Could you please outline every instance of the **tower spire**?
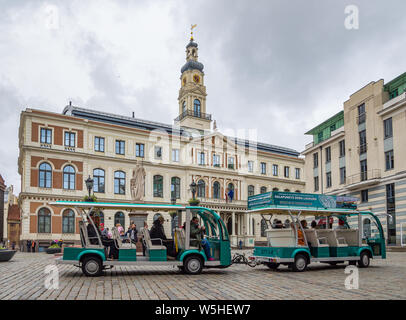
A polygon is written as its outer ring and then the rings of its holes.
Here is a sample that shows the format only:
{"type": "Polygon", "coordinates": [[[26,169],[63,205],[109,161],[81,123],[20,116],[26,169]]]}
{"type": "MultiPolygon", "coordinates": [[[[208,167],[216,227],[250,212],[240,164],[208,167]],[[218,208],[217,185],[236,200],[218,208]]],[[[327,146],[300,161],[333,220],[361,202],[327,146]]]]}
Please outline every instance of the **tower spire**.
{"type": "Polygon", "coordinates": [[[194,40],[193,35],[193,30],[196,26],[197,28],[197,24],[195,24],[193,25],[192,23],[191,28],[191,36],[190,41],[193,41],[194,40]]]}

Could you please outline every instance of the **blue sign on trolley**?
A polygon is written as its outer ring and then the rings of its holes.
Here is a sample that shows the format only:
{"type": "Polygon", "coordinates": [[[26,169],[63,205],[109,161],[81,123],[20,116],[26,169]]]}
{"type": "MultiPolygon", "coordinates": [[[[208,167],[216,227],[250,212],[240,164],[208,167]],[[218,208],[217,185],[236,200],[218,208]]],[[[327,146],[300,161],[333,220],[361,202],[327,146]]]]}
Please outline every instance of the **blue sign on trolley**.
{"type": "Polygon", "coordinates": [[[248,197],[248,210],[266,207],[272,205],[277,206],[304,207],[308,207],[324,209],[344,208],[349,209],[356,209],[357,207],[356,203],[358,200],[357,198],[340,196],[335,196],[319,194],[313,194],[290,192],[281,192],[273,191],[248,197]]]}

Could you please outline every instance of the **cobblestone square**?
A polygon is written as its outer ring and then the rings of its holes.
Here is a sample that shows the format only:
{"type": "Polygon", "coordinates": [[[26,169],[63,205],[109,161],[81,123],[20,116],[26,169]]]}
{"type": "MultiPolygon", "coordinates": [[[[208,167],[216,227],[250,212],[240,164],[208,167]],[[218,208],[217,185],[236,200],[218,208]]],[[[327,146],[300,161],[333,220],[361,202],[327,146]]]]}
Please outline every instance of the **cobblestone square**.
{"type": "Polygon", "coordinates": [[[10,262],[0,263],[0,300],[26,299],[31,300],[104,300],[128,299],[135,300],[155,299],[166,300],[191,299],[205,300],[288,299],[406,299],[406,253],[389,251],[387,260],[372,260],[369,269],[359,269],[359,289],[347,290],[344,284],[345,278],[349,275],[344,273],[346,265],[331,266],[323,264],[312,264],[307,272],[296,273],[283,266],[276,271],[271,271],[265,266],[249,267],[245,265],[234,265],[226,269],[205,269],[199,276],[191,276],[180,273],[177,268],[157,266],[149,267],[144,266],[136,267],[132,266],[118,267],[105,271],[103,276],[95,278],[85,277],[79,268],[69,265],[58,265],[59,276],[59,289],[45,289],[45,267],[54,264],[55,256],[43,253],[22,253],[18,252],[10,262]]]}

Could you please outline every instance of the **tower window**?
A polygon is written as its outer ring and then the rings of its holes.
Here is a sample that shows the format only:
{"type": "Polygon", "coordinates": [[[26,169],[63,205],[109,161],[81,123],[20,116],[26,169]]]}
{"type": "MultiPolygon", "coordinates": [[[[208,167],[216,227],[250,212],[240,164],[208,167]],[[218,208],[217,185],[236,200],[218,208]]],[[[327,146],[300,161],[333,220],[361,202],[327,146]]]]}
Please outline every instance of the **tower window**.
{"type": "Polygon", "coordinates": [[[187,102],[183,101],[182,109],[182,113],[185,113],[186,111],[186,103],[187,102]]]}
{"type": "Polygon", "coordinates": [[[194,116],[200,117],[201,109],[201,105],[200,100],[196,99],[194,101],[194,116]]]}

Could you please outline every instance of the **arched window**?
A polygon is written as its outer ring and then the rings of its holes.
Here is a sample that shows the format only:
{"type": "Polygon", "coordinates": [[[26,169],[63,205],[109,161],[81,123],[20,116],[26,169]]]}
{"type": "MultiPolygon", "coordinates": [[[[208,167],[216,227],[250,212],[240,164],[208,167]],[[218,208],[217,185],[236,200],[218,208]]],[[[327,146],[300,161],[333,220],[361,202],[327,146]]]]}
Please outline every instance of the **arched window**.
{"type": "Polygon", "coordinates": [[[200,100],[196,99],[194,101],[194,115],[198,117],[200,117],[201,109],[201,105],[200,100]]]}
{"type": "Polygon", "coordinates": [[[171,180],[171,198],[180,199],[180,178],[176,177],[172,177],[171,180]]]}
{"type": "Polygon", "coordinates": [[[197,186],[197,196],[203,198],[205,198],[206,194],[205,196],[205,184],[204,180],[199,180],[197,186]]]}
{"type": "Polygon", "coordinates": [[[220,183],[216,181],[213,184],[213,198],[216,199],[220,199],[220,183]]]}
{"type": "Polygon", "coordinates": [[[273,191],[278,191],[280,190],[276,187],[271,190],[273,191]]]}
{"type": "Polygon", "coordinates": [[[267,224],[265,220],[266,219],[261,219],[261,237],[266,237],[266,233],[265,232],[267,228],[267,224]]]}
{"type": "Polygon", "coordinates": [[[64,167],[63,172],[63,188],[65,189],[74,190],[75,188],[75,170],[72,165],[68,165],[64,167]]]}
{"type": "Polygon", "coordinates": [[[185,113],[186,111],[186,103],[184,100],[182,107],[182,113],[185,113]]]}
{"type": "Polygon", "coordinates": [[[114,225],[115,227],[118,223],[119,224],[124,228],[125,224],[125,217],[123,212],[117,212],[114,217],[114,225]]]}
{"type": "Polygon", "coordinates": [[[229,197],[231,196],[230,200],[234,200],[236,199],[235,188],[233,183],[229,183],[228,186],[227,196],[229,197]],[[229,194],[232,189],[232,196],[230,195],[229,194]]]}
{"type": "Polygon", "coordinates": [[[45,208],[41,208],[38,213],[38,233],[51,233],[51,213],[49,209],[45,208]]]}
{"type": "Polygon", "coordinates": [[[253,185],[249,185],[248,188],[248,196],[253,196],[255,193],[255,187],[253,185]]]}
{"type": "Polygon", "coordinates": [[[155,175],[153,178],[153,191],[154,197],[163,197],[163,177],[160,175],[155,175]]]}
{"type": "Polygon", "coordinates": [[[116,171],[114,175],[114,190],[115,194],[125,194],[125,173],[122,171],[116,171]]]}
{"type": "Polygon", "coordinates": [[[75,214],[73,210],[72,209],[68,209],[64,211],[62,217],[62,233],[64,233],[73,234],[75,231],[75,214]]]}
{"type": "Polygon", "coordinates": [[[93,187],[94,192],[99,193],[104,193],[105,191],[105,171],[102,169],[94,169],[93,171],[94,189],[93,187]]]}
{"type": "Polygon", "coordinates": [[[39,187],[46,188],[51,188],[52,186],[52,170],[51,166],[47,163],[42,163],[39,167],[39,187]]]}
{"type": "Polygon", "coordinates": [[[267,188],[264,186],[260,188],[260,193],[262,194],[267,192],[267,188]]]}
{"type": "Polygon", "coordinates": [[[289,189],[285,189],[284,192],[290,192],[290,190],[289,189]]]}
{"type": "Polygon", "coordinates": [[[301,191],[299,190],[294,191],[297,193],[301,193],[301,191]]]}

